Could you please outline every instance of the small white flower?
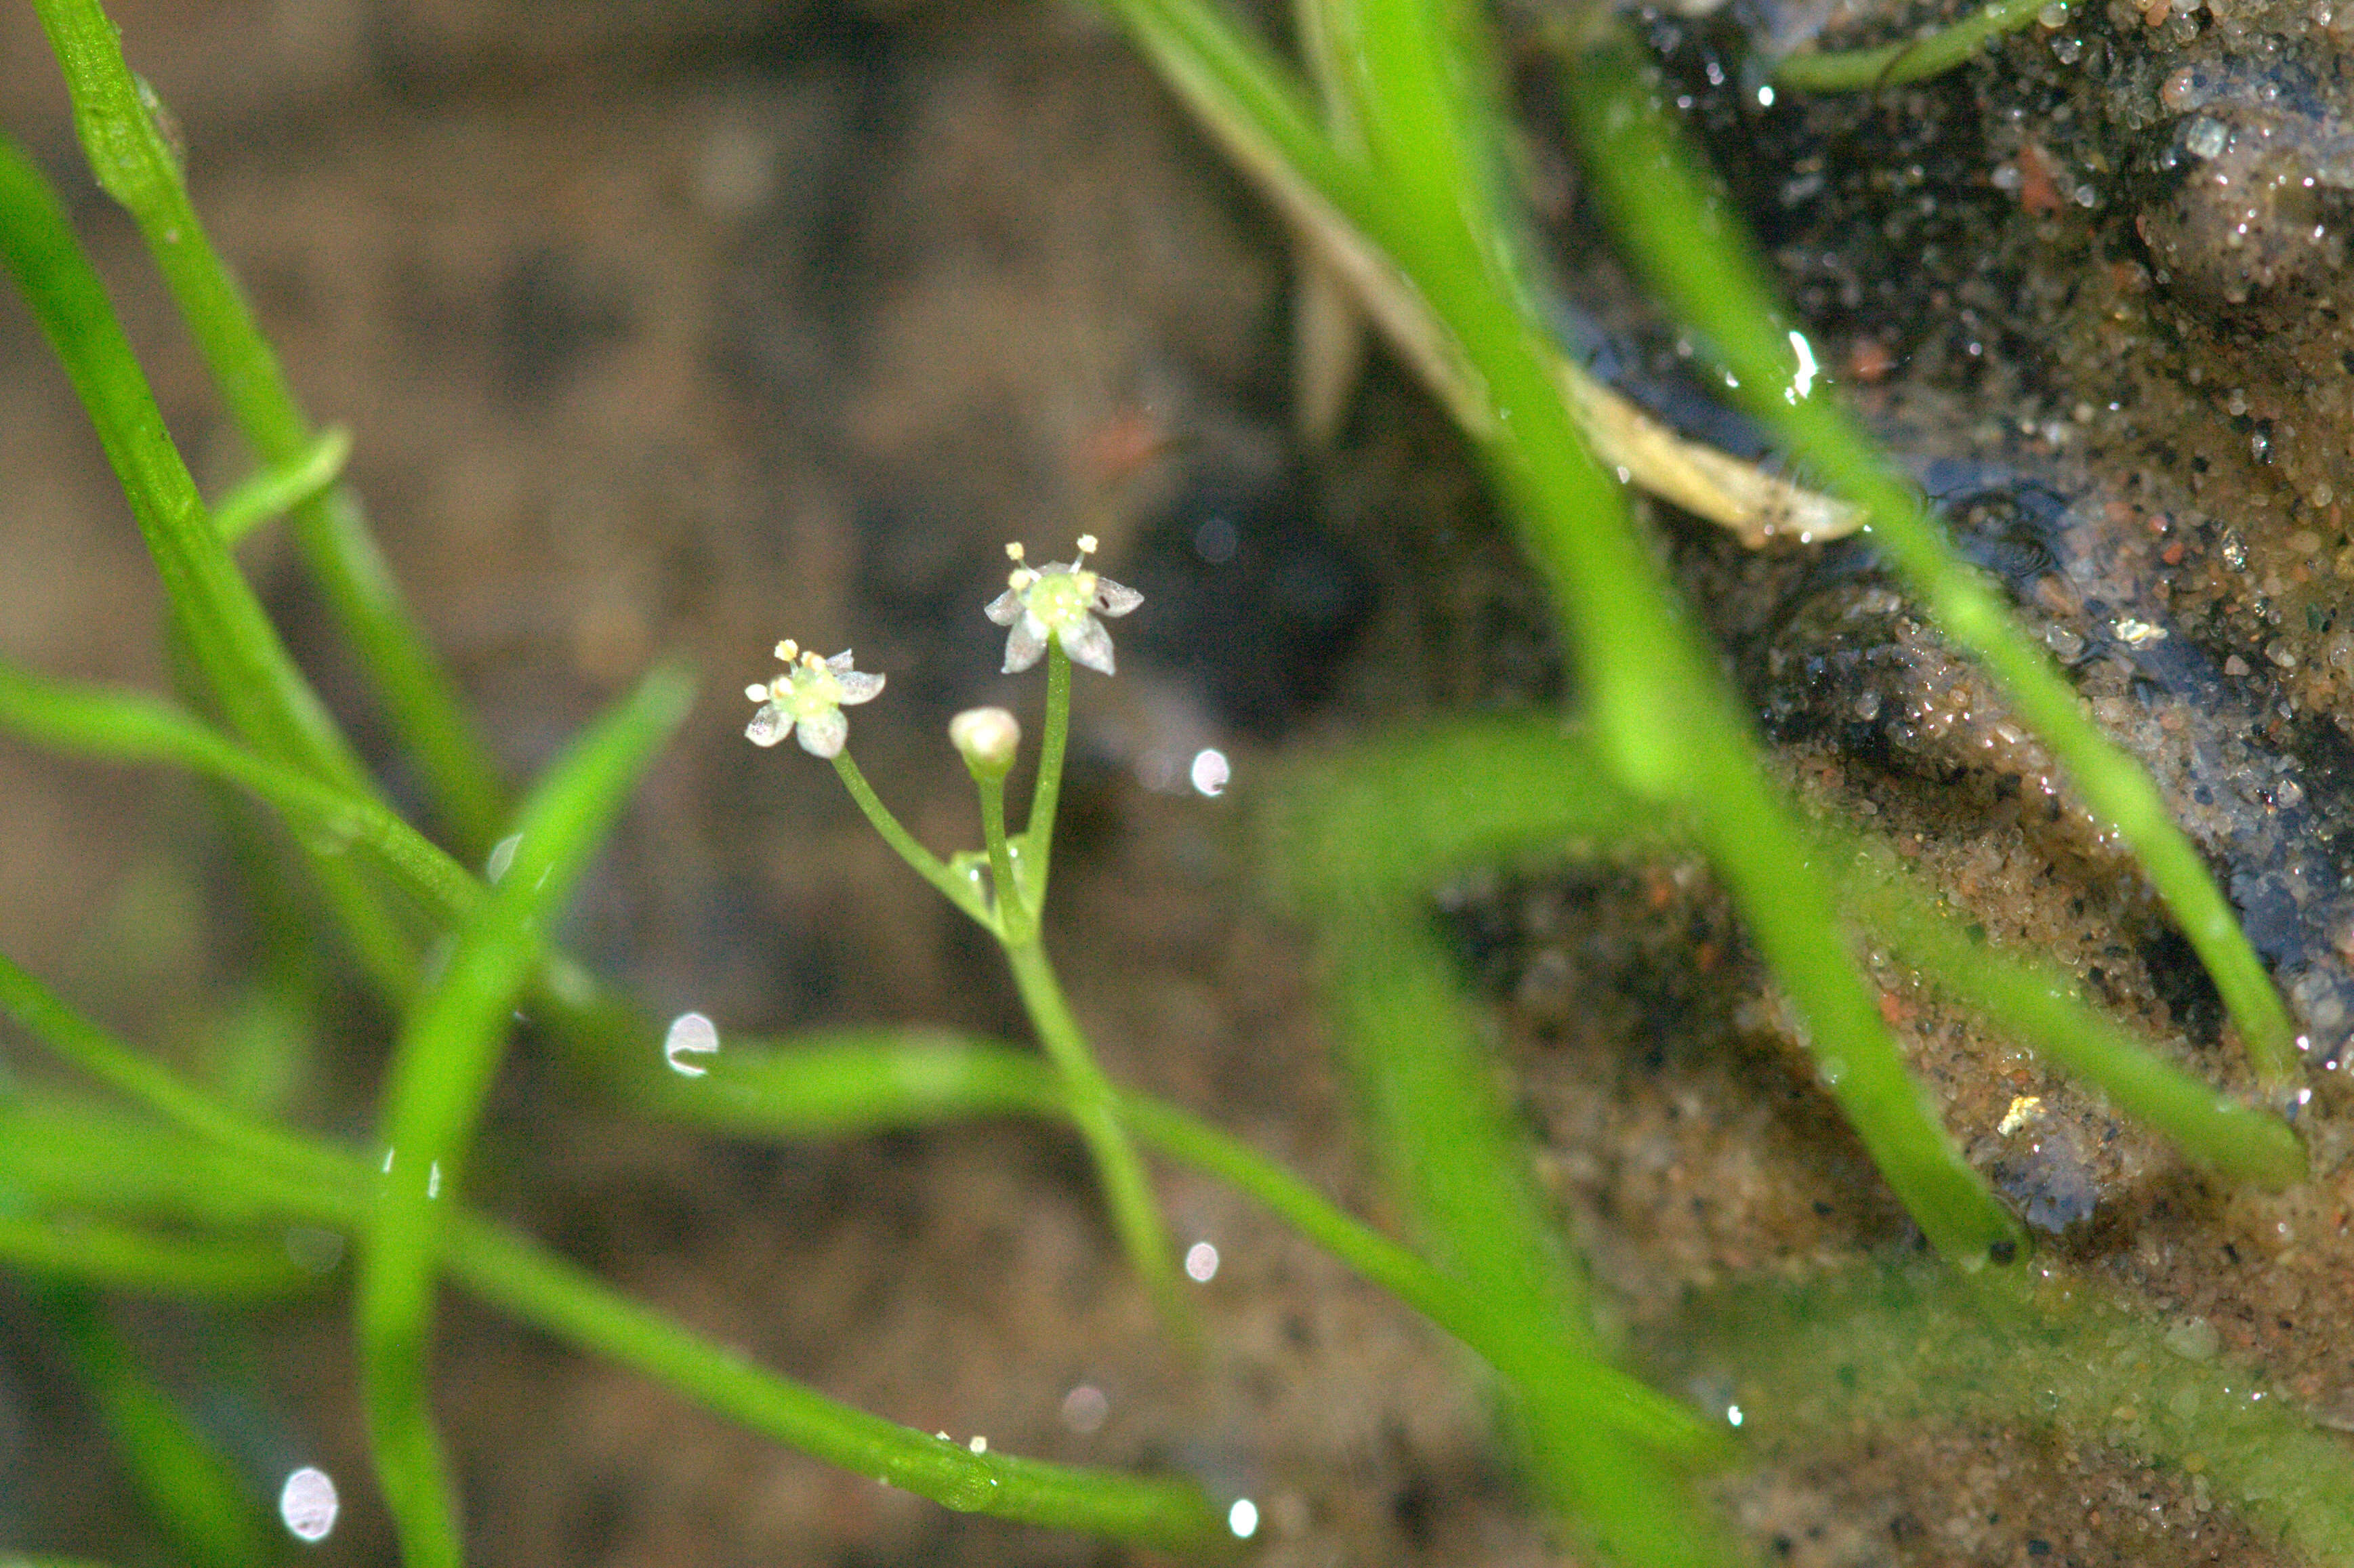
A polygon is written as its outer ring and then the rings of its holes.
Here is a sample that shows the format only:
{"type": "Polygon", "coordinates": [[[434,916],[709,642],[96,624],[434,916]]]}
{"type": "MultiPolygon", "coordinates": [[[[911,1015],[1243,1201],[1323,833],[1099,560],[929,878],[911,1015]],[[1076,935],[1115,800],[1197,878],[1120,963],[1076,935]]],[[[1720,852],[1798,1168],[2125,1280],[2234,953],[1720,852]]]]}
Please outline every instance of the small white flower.
{"type": "Polygon", "coordinates": [[[986,607],[986,614],[996,625],[1011,627],[1002,671],[1009,674],[1028,669],[1042,656],[1051,634],[1073,661],[1108,675],[1114,673],[1114,653],[1110,636],[1096,616],[1120,617],[1131,612],[1143,601],[1141,594],[1085,567],[1085,557],[1098,546],[1095,536],[1080,535],[1077,556],[1071,564],[1054,563],[1034,569],[1024,562],[1023,546],[1009,543],[1006,553],[1016,564],[1006,590],[986,607]]]}
{"type": "Polygon", "coordinates": [[[831,758],[843,751],[848,726],[840,708],[869,701],[884,689],[885,675],[854,671],[850,650],[826,660],[788,640],[778,643],[775,655],[789,665],[787,672],[765,684],[748,685],[746,697],[761,705],[746,729],[747,738],[763,747],[775,746],[798,730],[799,744],[810,754],[831,758]]]}

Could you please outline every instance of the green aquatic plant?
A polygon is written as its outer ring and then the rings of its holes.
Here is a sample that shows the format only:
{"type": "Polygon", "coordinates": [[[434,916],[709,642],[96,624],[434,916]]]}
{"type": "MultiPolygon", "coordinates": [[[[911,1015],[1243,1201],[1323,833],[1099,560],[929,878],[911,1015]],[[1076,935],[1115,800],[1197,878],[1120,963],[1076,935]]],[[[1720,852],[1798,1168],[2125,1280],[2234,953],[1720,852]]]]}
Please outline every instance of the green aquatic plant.
{"type": "Polygon", "coordinates": [[[1991,0],[1960,20],[1908,41],[1846,50],[1815,50],[1790,54],[1772,62],[1771,76],[1776,86],[1804,92],[1869,91],[1925,80],[1951,70],[1978,55],[1990,41],[2040,21],[2049,27],[2063,25],[2069,9],[2065,0],[1991,0]]]}
{"type": "MultiPolygon", "coordinates": [[[[291,1224],[345,1236],[375,1471],[409,1563],[460,1562],[461,1516],[426,1391],[439,1279],[809,1455],[964,1510],[1210,1556],[1236,1528],[1195,1481],[1044,1465],[901,1428],[747,1363],[467,1205],[476,1132],[517,1004],[615,1105],[737,1138],[837,1137],[1008,1113],[1069,1124],[1087,1147],[1131,1266],[1182,1343],[1193,1336],[1140,1150],[1218,1175],[1457,1338],[1491,1369],[1536,1491],[1569,1527],[1621,1562],[1723,1561],[1689,1483],[1734,1452],[1723,1425],[1632,1376],[1599,1327],[1584,1266],[1538,1192],[1468,997],[1427,918],[1432,882],[1462,866],[1686,846],[1712,858],[1801,1016],[1835,1097],[1927,1236],[1965,1268],[2017,1253],[2019,1227],[1953,1148],[1882,1024],[1852,951],[1859,927],[2227,1178],[2277,1186],[2302,1172],[2304,1153],[2276,1116],[2224,1100],[2126,1038],[2043,974],[1984,954],[1872,850],[1793,809],[1613,484],[1581,444],[1590,412],[1531,294],[1491,90],[1498,69],[1476,10],[1434,0],[1310,0],[1321,100],[1221,13],[1190,0],[1111,0],[1111,9],[1227,149],[1357,281],[1477,443],[1553,603],[1585,691],[1579,725],[1453,726],[1301,768],[1268,844],[1268,865],[1320,941],[1373,1147],[1412,1222],[1412,1245],[1373,1228],[1215,1127],[1110,1083],[1066,1000],[1041,938],[1076,664],[1112,673],[1111,619],[1141,599],[1076,557],[1013,572],[982,613],[1007,631],[1006,670],[1047,663],[1040,760],[1023,832],[1010,829],[1003,797],[1022,726],[997,708],[957,715],[949,735],[979,792],[984,847],[942,860],[908,833],[851,758],[844,708],[878,696],[884,677],[780,644],[787,671],[752,688],[751,740],[825,757],[880,836],[1002,948],[1044,1053],[905,1030],[720,1044],[709,1021],[671,1037],[555,941],[563,898],[690,700],[684,675],[659,669],[588,730],[518,805],[385,568],[342,471],[348,438],[312,428],[187,196],[175,151],[96,0],[38,0],[98,183],[131,211],[258,466],[213,506],[200,495],[54,192],[20,149],[0,143],[0,255],[80,396],[149,546],[187,673],[182,704],[0,667],[0,727],[35,745],[191,772],[275,812],[349,954],[400,1024],[366,1147],[293,1130],[114,1040],[3,958],[0,1012],[131,1111],[24,1087],[0,1098],[0,1261],[38,1278],[155,1511],[191,1561],[255,1561],[256,1499],[92,1309],[90,1291],[250,1300],[334,1284],[285,1253],[291,1224]],[[397,812],[292,660],[228,546],[282,515],[401,745],[421,760],[434,833],[397,812]]],[[[1763,403],[1872,524],[1953,636],[1981,657],[2136,849],[2209,963],[2268,1085],[2295,1065],[2277,997],[2143,775],[2102,739],[1833,404],[1821,391],[1763,403]]],[[[1589,152],[1625,174],[1605,191],[1661,291],[1758,389],[1788,385],[1779,318],[1644,93],[1638,68],[1607,31],[1575,39],[1589,152]]]]}

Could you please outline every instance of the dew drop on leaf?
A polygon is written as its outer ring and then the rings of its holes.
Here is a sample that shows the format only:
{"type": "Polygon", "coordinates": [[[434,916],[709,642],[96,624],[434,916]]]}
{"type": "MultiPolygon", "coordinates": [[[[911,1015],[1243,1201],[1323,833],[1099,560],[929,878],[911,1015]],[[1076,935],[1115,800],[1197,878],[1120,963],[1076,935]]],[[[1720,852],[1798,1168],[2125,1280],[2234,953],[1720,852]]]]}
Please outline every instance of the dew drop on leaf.
{"type": "Polygon", "coordinates": [[[333,1529],[341,1505],[334,1481],[323,1469],[307,1466],[292,1472],[283,1483],[279,1499],[280,1516],[290,1532],[307,1544],[325,1540],[333,1529]]]}
{"type": "Polygon", "coordinates": [[[719,1048],[718,1033],[712,1021],[702,1013],[691,1012],[681,1015],[670,1025],[664,1044],[664,1055],[670,1066],[684,1075],[694,1076],[705,1075],[708,1068],[687,1059],[695,1055],[716,1054],[719,1048]]]}

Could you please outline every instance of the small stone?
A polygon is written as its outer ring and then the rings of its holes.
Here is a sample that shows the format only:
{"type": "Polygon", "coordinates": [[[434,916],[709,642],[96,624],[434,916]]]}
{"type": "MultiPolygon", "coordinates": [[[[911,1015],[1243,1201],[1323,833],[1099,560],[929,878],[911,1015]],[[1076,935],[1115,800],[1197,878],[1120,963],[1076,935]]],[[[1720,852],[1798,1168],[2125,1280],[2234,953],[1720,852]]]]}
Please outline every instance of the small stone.
{"type": "Polygon", "coordinates": [[[2219,1352],[2220,1339],[2217,1330],[2203,1317],[2191,1317],[2177,1320],[2165,1331],[2163,1341],[2168,1351],[2183,1359],[2196,1362],[2210,1361],[2219,1352]]]}

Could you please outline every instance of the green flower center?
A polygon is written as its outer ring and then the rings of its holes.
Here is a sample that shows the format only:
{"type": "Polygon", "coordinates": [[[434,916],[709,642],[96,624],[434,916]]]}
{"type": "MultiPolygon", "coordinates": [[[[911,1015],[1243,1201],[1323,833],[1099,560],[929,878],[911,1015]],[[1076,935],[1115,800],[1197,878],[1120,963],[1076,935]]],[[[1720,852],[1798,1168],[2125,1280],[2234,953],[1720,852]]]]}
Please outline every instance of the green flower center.
{"type": "Polygon", "coordinates": [[[1089,570],[1043,573],[1023,597],[1024,607],[1042,622],[1057,632],[1082,625],[1091,612],[1097,586],[1097,575],[1089,570]]]}
{"type": "Polygon", "coordinates": [[[787,691],[780,694],[780,703],[798,723],[820,716],[841,706],[842,687],[833,672],[822,662],[811,661],[797,664],[789,674],[787,691]]]}

